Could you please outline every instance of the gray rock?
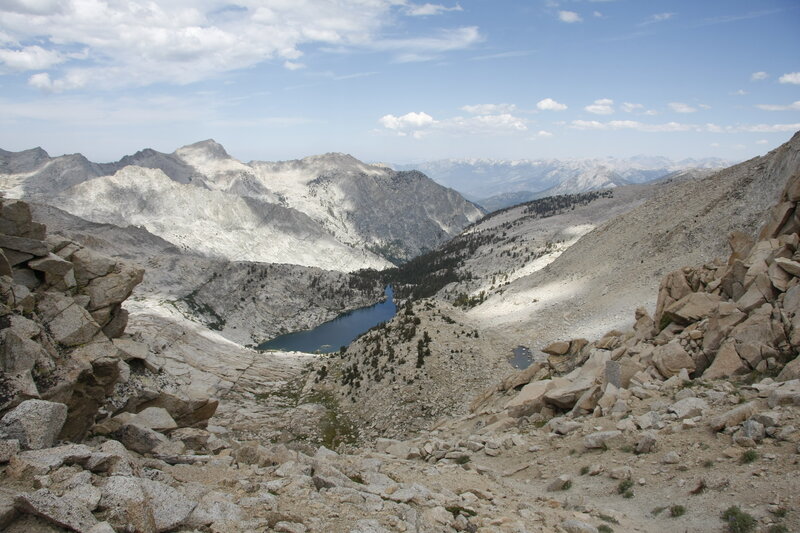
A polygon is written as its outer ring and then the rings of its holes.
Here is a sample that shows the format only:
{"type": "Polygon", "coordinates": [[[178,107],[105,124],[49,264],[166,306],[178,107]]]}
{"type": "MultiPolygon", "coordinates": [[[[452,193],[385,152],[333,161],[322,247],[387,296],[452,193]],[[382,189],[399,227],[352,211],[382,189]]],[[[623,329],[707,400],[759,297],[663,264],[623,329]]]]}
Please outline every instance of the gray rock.
{"type": "Polygon", "coordinates": [[[39,257],[47,256],[49,252],[47,246],[43,241],[39,240],[22,237],[17,237],[0,233],[0,247],[39,257]]]}
{"type": "Polygon", "coordinates": [[[166,444],[170,442],[167,437],[149,428],[131,423],[125,423],[118,429],[112,432],[111,436],[120,442],[127,448],[142,454],[152,453],[159,445],[166,444]]]}
{"type": "Polygon", "coordinates": [[[549,491],[558,491],[563,490],[571,484],[571,477],[568,475],[561,475],[554,479],[548,484],[547,489],[549,491]]]}
{"type": "Polygon", "coordinates": [[[41,400],[26,400],[5,415],[0,421],[0,439],[13,439],[19,441],[20,447],[24,450],[36,450],[53,446],[67,418],[67,406],[63,404],[41,400]]]}
{"type": "Polygon", "coordinates": [[[306,533],[307,527],[301,523],[284,521],[281,521],[276,523],[273,527],[273,531],[277,533],[306,533]]]}
{"type": "Polygon", "coordinates": [[[0,464],[6,463],[14,456],[20,451],[20,445],[18,440],[14,439],[10,439],[8,440],[0,440],[0,464]]]}
{"type": "Polygon", "coordinates": [[[588,449],[606,448],[610,442],[617,440],[622,436],[622,432],[617,430],[611,430],[609,431],[603,431],[591,433],[584,437],[584,446],[588,449]]]}
{"type": "Polygon", "coordinates": [[[61,446],[36,450],[24,451],[11,458],[6,474],[15,479],[31,477],[35,475],[44,475],[66,463],[72,463],[83,464],[89,460],[93,453],[90,447],[80,444],[70,444],[61,446]]]}
{"type": "Polygon", "coordinates": [[[742,437],[750,438],[757,443],[762,441],[765,436],[765,426],[753,419],[748,419],[742,425],[742,429],[740,433],[742,437]]]}
{"type": "Polygon", "coordinates": [[[33,493],[19,495],[15,500],[15,505],[18,511],[38,516],[59,526],[81,533],[90,531],[98,522],[89,510],[78,502],[65,498],[59,498],[47,489],[41,489],[33,493]]]}
{"type": "Polygon", "coordinates": [[[58,276],[65,276],[74,268],[71,262],[65,260],[57,255],[50,253],[45,257],[28,262],[28,267],[35,270],[58,276]]]}
{"type": "Polygon", "coordinates": [[[598,533],[598,529],[592,525],[585,522],[573,519],[565,521],[561,523],[561,528],[567,533],[598,533]]]}
{"type": "Polygon", "coordinates": [[[106,511],[106,519],[116,528],[123,530],[129,527],[135,531],[150,532],[156,531],[154,520],[141,484],[141,480],[137,478],[118,476],[110,476],[102,488],[102,495],[99,509],[106,511]]]}
{"type": "Polygon", "coordinates": [[[89,533],[115,533],[114,528],[107,522],[100,522],[89,530],[89,533]]]}
{"type": "Polygon", "coordinates": [[[37,302],[37,307],[56,341],[66,346],[78,346],[89,342],[100,330],[100,326],[96,323],[87,310],[79,305],[71,298],[59,293],[47,292],[40,295],[37,302]]]}
{"type": "Polygon", "coordinates": [[[144,273],[142,269],[135,268],[127,265],[117,264],[113,272],[101,277],[95,278],[85,287],[84,292],[90,296],[90,303],[88,309],[91,311],[112,305],[120,303],[126,299],[131,293],[134,287],[142,281],[144,273]]]}
{"type": "Polygon", "coordinates": [[[668,411],[675,414],[678,420],[700,416],[708,409],[708,405],[706,401],[700,398],[692,397],[687,397],[676,402],[669,407],[668,411]]]}
{"type": "MultiPolygon", "coordinates": [[[[186,526],[195,528],[208,526],[215,522],[224,521],[242,521],[246,519],[246,514],[239,506],[234,503],[232,497],[228,494],[216,491],[212,491],[202,497],[185,523],[186,526]]],[[[260,501],[260,506],[264,506],[265,501],[260,501]]]]}
{"type": "Polygon", "coordinates": [[[364,519],[356,522],[352,528],[350,529],[348,533],[392,533],[391,530],[387,529],[380,525],[380,521],[373,519],[364,519]]]}
{"type": "Polygon", "coordinates": [[[657,441],[655,433],[651,432],[643,432],[639,437],[636,442],[635,447],[635,453],[639,454],[646,453],[650,453],[654,451],[657,445],[657,441]]]}
{"type": "Polygon", "coordinates": [[[677,464],[680,460],[680,455],[675,451],[671,451],[662,456],[661,462],[665,464],[677,464]]]}
{"type": "Polygon", "coordinates": [[[197,502],[192,501],[177,490],[161,482],[144,478],[140,482],[153,518],[156,531],[170,531],[184,523],[197,505],[197,502]]]}
{"type": "Polygon", "coordinates": [[[148,407],[136,414],[131,418],[130,423],[158,431],[170,430],[179,427],[166,409],[159,407],[148,407]]]}
{"type": "Polygon", "coordinates": [[[744,404],[740,405],[713,418],[709,421],[709,425],[713,430],[718,431],[722,429],[738,425],[745,420],[757,413],[759,411],[757,402],[749,402],[744,404]]]}
{"type": "Polygon", "coordinates": [[[100,488],[93,486],[89,481],[76,486],[64,494],[64,498],[80,503],[83,506],[90,511],[94,511],[99,504],[102,494],[100,488]]]}

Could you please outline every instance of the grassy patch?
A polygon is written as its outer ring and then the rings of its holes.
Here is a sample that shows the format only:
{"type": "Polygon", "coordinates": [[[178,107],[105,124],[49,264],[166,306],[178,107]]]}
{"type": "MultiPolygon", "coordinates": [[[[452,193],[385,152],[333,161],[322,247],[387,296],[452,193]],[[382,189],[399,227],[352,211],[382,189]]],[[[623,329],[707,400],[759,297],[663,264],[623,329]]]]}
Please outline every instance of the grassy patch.
{"type": "Polygon", "coordinates": [[[572,482],[573,481],[569,480],[562,486],[561,490],[565,491],[570,489],[572,486],[572,482]]]}
{"type": "Polygon", "coordinates": [[[686,513],[686,508],[682,505],[674,505],[669,508],[671,517],[676,518],[682,516],[686,513]]]}
{"type": "Polygon", "coordinates": [[[631,498],[634,496],[633,487],[633,481],[629,480],[624,480],[619,483],[617,488],[617,492],[625,498],[631,498]]]}
{"type": "Polygon", "coordinates": [[[757,523],[756,519],[747,513],[743,511],[737,506],[731,506],[723,512],[721,516],[722,520],[726,522],[729,533],[749,533],[755,530],[757,523]]]}
{"type": "Polygon", "coordinates": [[[740,462],[743,464],[748,464],[753,462],[758,459],[758,453],[754,450],[747,450],[743,452],[740,458],[740,462]]]}
{"type": "Polygon", "coordinates": [[[767,529],[767,533],[789,533],[789,530],[785,525],[781,524],[776,524],[771,526],[767,529]]]}
{"type": "Polygon", "coordinates": [[[614,531],[611,527],[606,524],[601,524],[601,525],[597,527],[598,532],[603,533],[613,533],[614,531]]]}
{"type": "Polygon", "coordinates": [[[588,466],[584,465],[586,466],[581,467],[580,471],[580,475],[586,475],[589,471],[589,466],[588,466]]]}

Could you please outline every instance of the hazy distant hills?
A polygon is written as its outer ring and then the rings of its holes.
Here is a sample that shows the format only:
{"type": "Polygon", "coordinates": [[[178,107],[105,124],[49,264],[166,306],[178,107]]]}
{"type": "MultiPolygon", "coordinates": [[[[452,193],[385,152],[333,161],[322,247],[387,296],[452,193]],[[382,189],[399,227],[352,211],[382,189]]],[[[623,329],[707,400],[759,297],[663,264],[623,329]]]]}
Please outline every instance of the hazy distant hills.
{"type": "Polygon", "coordinates": [[[455,191],[439,185],[418,171],[396,171],[384,166],[366,164],[346,154],[325,154],[292,161],[243,163],[230,156],[223,147],[211,139],[183,147],[168,155],[148,148],[113,163],[93,163],[80,154],[51,157],[40,148],[17,152],[0,151],[0,186],[6,195],[47,203],[93,222],[141,226],[181,248],[231,260],[297,264],[346,271],[369,267],[382,268],[436,247],[482,216],[482,211],[455,191]]]}
{"type": "Polygon", "coordinates": [[[489,211],[551,195],[572,194],[593,190],[648,182],[676,172],[692,169],[722,169],[731,163],[716,158],[673,160],[661,157],[642,157],[626,159],[611,158],[563,160],[552,159],[530,160],[450,159],[423,162],[412,165],[396,165],[397,169],[415,168],[425,173],[439,183],[457,190],[489,211]]]}

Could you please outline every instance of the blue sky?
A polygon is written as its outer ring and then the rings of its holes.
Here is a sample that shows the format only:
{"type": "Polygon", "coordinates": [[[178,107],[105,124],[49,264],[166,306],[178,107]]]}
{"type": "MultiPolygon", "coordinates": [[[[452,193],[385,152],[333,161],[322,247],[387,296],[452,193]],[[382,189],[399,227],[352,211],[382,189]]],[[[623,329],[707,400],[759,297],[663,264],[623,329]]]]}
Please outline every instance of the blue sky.
{"type": "Polygon", "coordinates": [[[471,0],[428,3],[405,0],[179,0],[175,2],[134,0],[0,0],[0,148],[14,151],[41,145],[52,155],[81,152],[96,161],[110,161],[148,146],[165,152],[205,138],[214,138],[239,159],[281,160],[331,151],[347,152],[363,160],[401,163],[452,157],[519,159],[654,155],[676,158],[715,156],[737,161],[767,152],[800,130],[800,4],[795,0],[605,0],[471,0]]]}

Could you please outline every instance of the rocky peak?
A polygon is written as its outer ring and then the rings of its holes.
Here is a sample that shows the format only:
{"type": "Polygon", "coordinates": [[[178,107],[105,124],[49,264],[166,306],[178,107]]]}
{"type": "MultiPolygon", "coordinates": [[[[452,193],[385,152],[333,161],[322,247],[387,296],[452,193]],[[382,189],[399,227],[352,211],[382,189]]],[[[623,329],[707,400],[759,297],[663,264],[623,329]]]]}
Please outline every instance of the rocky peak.
{"type": "Polygon", "coordinates": [[[227,152],[223,146],[212,139],[208,139],[181,147],[173,153],[181,157],[196,156],[194,157],[201,156],[207,159],[230,159],[231,157],[227,152]]]}
{"type": "Polygon", "coordinates": [[[51,159],[45,150],[40,147],[34,148],[18,152],[11,152],[0,149],[0,173],[7,173],[12,174],[17,173],[30,172],[38,168],[51,159]]]}

